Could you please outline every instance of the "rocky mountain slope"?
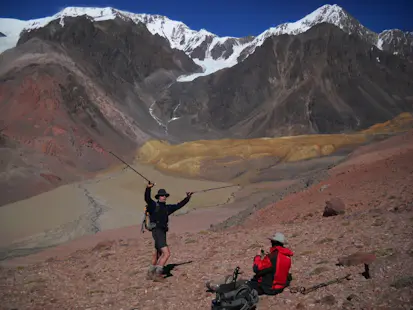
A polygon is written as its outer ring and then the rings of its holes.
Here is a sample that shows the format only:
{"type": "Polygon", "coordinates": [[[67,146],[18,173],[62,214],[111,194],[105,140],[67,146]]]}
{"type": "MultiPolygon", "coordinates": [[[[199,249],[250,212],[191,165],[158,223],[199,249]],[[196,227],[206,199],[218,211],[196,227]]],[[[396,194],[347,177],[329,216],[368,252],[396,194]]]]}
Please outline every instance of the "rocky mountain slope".
{"type": "MultiPolygon", "coordinates": [[[[254,38],[219,38],[205,31],[195,32],[181,23],[159,16],[133,14],[111,8],[67,8],[52,17],[24,22],[10,19],[0,19],[1,44],[15,40],[16,47],[0,54],[0,102],[3,143],[0,158],[3,169],[0,180],[6,189],[1,203],[11,202],[83,177],[107,167],[114,160],[107,151],[114,150],[121,156],[128,156],[149,139],[164,139],[173,143],[199,139],[240,138],[354,131],[391,119],[403,112],[412,110],[412,64],[399,56],[380,50],[370,43],[376,36],[337,6],[323,6],[300,21],[273,28],[254,38]],[[213,70],[205,70],[207,62],[213,70]],[[207,75],[191,82],[198,75],[207,75]]],[[[391,41],[396,36],[389,34],[382,41],[391,41]]]]}
{"type": "Polygon", "coordinates": [[[135,149],[150,137],[162,138],[164,133],[150,113],[151,102],[155,100],[157,90],[169,84],[183,73],[195,72],[200,69],[183,51],[171,49],[164,38],[152,35],[144,26],[118,18],[106,21],[93,22],[85,16],[66,19],[64,28],[57,20],[50,23],[46,27],[23,33],[16,48],[0,54],[0,104],[3,142],[0,149],[1,171],[0,182],[2,190],[0,204],[11,202],[31,194],[81,178],[91,172],[99,171],[115,161],[108,151],[112,151],[127,158],[134,153],[135,149]]]}
{"type": "Polygon", "coordinates": [[[242,38],[230,37],[220,37],[204,29],[197,31],[191,29],[182,22],[173,20],[161,15],[137,14],[115,9],[110,7],[102,8],[69,7],[50,17],[34,20],[24,21],[9,19],[0,19],[0,30],[7,36],[0,39],[0,51],[13,47],[18,40],[21,31],[33,29],[44,26],[52,20],[59,20],[63,25],[65,17],[72,17],[86,15],[97,21],[112,19],[117,17],[125,19],[129,18],[136,23],[143,23],[152,34],[157,34],[167,39],[171,47],[183,51],[203,67],[204,72],[187,76],[182,76],[179,81],[190,81],[197,77],[210,74],[224,68],[231,67],[252,54],[257,47],[262,45],[266,38],[274,35],[287,34],[298,34],[306,31],[317,24],[326,22],[337,26],[347,33],[357,35],[366,41],[386,51],[411,59],[413,52],[413,41],[411,33],[402,33],[403,39],[400,39],[400,30],[386,30],[379,34],[372,31],[364,26],[344,9],[337,5],[324,5],[296,22],[285,23],[268,29],[255,37],[251,36],[242,38]]]}
{"type": "Polygon", "coordinates": [[[315,133],[336,133],[364,129],[376,123],[386,121],[405,111],[413,111],[413,64],[387,52],[382,51],[363,40],[358,36],[350,35],[333,25],[323,22],[296,36],[284,35],[270,37],[245,60],[232,68],[223,70],[187,83],[176,83],[166,90],[161,99],[157,101],[155,113],[168,125],[168,132],[172,135],[194,139],[199,135],[217,138],[232,137],[241,138],[266,137],[315,133]],[[190,126],[191,130],[181,130],[190,126]]]}
{"type": "Polygon", "coordinates": [[[173,252],[168,267],[169,273],[164,284],[145,280],[145,274],[150,262],[150,253],[153,247],[150,234],[140,234],[136,226],[100,234],[43,253],[35,258],[18,258],[0,270],[0,297],[4,309],[26,308],[43,309],[96,308],[117,309],[207,309],[215,295],[206,292],[205,283],[210,280],[217,282],[233,272],[235,266],[240,266],[243,273],[239,278],[248,279],[252,276],[252,258],[263,248],[269,247],[267,238],[277,231],[282,231],[286,236],[289,248],[293,251],[291,287],[303,286],[308,287],[346,275],[351,274],[350,280],[320,288],[306,295],[294,294],[288,289],[276,296],[261,296],[257,309],[410,309],[413,301],[412,272],[413,169],[411,159],[413,155],[413,132],[362,148],[351,155],[348,161],[328,171],[328,177],[321,182],[296,193],[285,196],[275,203],[255,213],[240,226],[220,231],[201,231],[197,233],[185,233],[185,214],[180,225],[172,225],[167,239],[173,252]],[[358,252],[374,253],[376,258],[369,266],[371,278],[367,279],[361,275],[365,268],[361,263],[353,266],[336,266],[338,258],[358,252]],[[322,217],[324,207],[331,198],[341,199],[344,204],[344,214],[332,217],[322,217]]]}

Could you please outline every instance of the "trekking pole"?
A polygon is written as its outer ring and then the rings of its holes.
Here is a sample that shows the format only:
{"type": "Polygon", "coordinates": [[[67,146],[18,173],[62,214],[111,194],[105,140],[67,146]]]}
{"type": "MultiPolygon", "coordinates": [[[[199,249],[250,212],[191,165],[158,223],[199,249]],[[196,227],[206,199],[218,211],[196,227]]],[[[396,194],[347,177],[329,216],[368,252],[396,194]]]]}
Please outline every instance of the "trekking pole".
{"type": "Polygon", "coordinates": [[[234,185],[232,185],[219,187],[211,188],[203,190],[195,191],[191,193],[200,193],[214,190],[226,188],[238,186],[241,186],[238,184],[234,185]]]}
{"type": "Polygon", "coordinates": [[[302,287],[292,287],[290,290],[291,293],[295,293],[299,292],[302,294],[307,294],[318,289],[322,287],[325,287],[332,284],[341,282],[346,279],[346,280],[350,280],[350,278],[351,274],[347,274],[347,275],[343,277],[337,278],[336,279],[321,283],[308,288],[302,287]]]}
{"type": "MultiPolygon", "coordinates": [[[[126,162],[123,160],[118,156],[111,151],[106,151],[102,146],[102,148],[105,152],[109,153],[123,163],[137,174],[150,183],[152,183],[152,182],[136,170],[126,162]]],[[[86,145],[86,147],[90,147],[90,145],[86,145]]]]}
{"type": "Polygon", "coordinates": [[[136,170],[123,160],[115,154],[113,152],[109,151],[107,152],[109,153],[115,157],[123,163],[132,170],[144,179],[150,183],[151,183],[149,179],[148,179],[136,170]]]}

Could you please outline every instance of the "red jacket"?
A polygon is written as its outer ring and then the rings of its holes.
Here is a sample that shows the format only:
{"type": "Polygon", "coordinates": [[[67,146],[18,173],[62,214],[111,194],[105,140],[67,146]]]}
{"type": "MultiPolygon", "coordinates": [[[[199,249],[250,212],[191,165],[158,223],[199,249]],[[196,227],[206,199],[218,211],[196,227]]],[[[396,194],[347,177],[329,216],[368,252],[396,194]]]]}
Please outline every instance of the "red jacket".
{"type": "Polygon", "coordinates": [[[253,265],[253,269],[259,282],[261,287],[266,294],[276,293],[278,291],[282,290],[286,287],[288,275],[291,267],[291,256],[293,256],[293,252],[289,249],[284,247],[278,246],[270,248],[270,252],[262,260],[260,255],[255,256],[253,265]]]}

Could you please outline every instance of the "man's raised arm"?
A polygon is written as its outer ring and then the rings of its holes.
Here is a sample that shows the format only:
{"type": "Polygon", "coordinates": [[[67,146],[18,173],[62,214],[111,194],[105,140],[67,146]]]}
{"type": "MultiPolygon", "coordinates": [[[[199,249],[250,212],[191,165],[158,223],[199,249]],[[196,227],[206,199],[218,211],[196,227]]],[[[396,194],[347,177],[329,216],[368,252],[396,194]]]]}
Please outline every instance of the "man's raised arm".
{"type": "Polygon", "coordinates": [[[145,190],[144,199],[145,197],[145,202],[147,203],[148,207],[152,207],[155,203],[155,202],[151,197],[151,189],[154,185],[154,184],[149,182],[145,190]]]}
{"type": "Polygon", "coordinates": [[[193,193],[191,192],[187,192],[187,197],[186,197],[181,201],[176,204],[170,205],[168,205],[168,215],[172,214],[173,213],[186,205],[189,201],[193,193]]]}

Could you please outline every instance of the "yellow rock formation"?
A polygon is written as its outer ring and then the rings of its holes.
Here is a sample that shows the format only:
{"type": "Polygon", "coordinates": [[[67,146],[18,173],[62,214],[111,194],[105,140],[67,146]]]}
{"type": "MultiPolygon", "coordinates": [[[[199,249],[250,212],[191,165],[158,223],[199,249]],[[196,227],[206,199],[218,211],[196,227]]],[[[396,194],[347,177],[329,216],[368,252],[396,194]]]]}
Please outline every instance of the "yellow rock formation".
{"type": "Polygon", "coordinates": [[[413,115],[409,113],[402,113],[394,119],[371,127],[358,133],[348,134],[308,135],[268,138],[242,139],[201,140],[172,145],[165,141],[153,140],[148,141],[138,150],[137,159],[141,163],[153,165],[160,170],[182,174],[195,177],[199,175],[202,164],[208,162],[227,166],[239,163],[241,161],[270,157],[278,158],[282,162],[294,162],[329,155],[344,147],[360,145],[368,141],[369,137],[376,134],[404,131],[407,127],[411,128],[413,123],[413,115]]]}
{"type": "Polygon", "coordinates": [[[407,112],[403,113],[402,113],[393,119],[383,123],[376,124],[367,129],[361,132],[371,134],[378,133],[382,133],[401,132],[406,130],[406,128],[411,128],[411,127],[413,123],[413,114],[407,112]]]}

